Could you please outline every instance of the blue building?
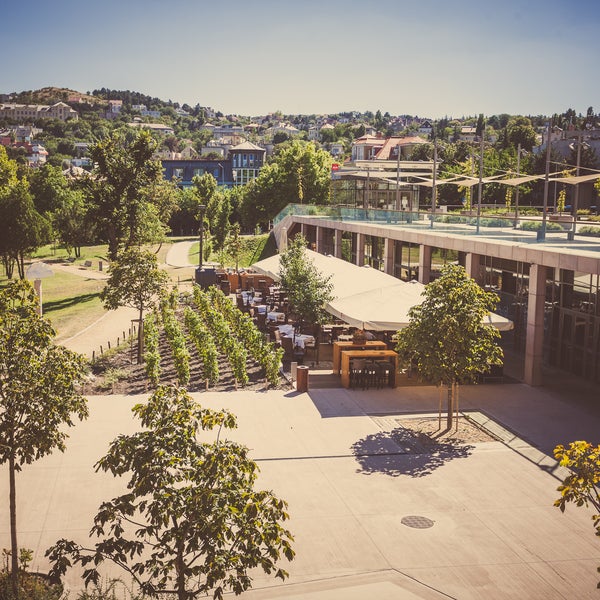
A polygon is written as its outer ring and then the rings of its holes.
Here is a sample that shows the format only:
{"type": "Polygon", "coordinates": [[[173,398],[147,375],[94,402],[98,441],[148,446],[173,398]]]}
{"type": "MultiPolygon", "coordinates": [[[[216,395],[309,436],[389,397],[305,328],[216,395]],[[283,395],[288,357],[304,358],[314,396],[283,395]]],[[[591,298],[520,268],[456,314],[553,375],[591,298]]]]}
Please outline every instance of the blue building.
{"type": "Polygon", "coordinates": [[[209,159],[200,158],[194,159],[165,159],[161,161],[165,180],[176,180],[179,186],[183,188],[191,186],[193,177],[211,173],[215,178],[219,186],[232,187],[236,185],[243,185],[257,177],[265,159],[266,150],[249,142],[245,142],[230,149],[227,158],[209,159]]]}

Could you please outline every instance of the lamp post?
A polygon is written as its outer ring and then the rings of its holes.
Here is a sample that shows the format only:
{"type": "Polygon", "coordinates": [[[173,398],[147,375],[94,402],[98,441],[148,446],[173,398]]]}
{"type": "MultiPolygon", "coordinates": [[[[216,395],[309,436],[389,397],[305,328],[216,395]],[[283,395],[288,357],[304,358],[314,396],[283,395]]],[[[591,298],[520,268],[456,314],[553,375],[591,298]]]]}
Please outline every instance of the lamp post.
{"type": "MultiPolygon", "coordinates": [[[[518,220],[519,198],[519,185],[517,185],[515,192],[515,216],[513,228],[516,229],[518,226],[518,220]]],[[[521,148],[521,143],[518,143],[517,154],[517,180],[520,175],[520,161],[522,149],[521,148]]]]}
{"type": "Polygon", "coordinates": [[[548,204],[549,184],[550,163],[551,153],[551,123],[548,121],[547,132],[547,140],[545,174],[544,186],[543,207],[542,220],[541,227],[537,234],[537,241],[545,241],[547,213],[548,204]]]}
{"type": "Polygon", "coordinates": [[[476,223],[476,234],[479,234],[480,226],[481,209],[482,197],[483,173],[484,142],[484,136],[482,131],[480,142],[479,165],[479,171],[478,194],[477,214],[476,223]]]}
{"type": "MultiPolygon", "coordinates": [[[[589,148],[589,146],[586,142],[582,142],[582,132],[578,132],[577,141],[569,145],[570,149],[573,150],[577,147],[576,166],[576,175],[578,178],[580,174],[581,152],[582,147],[589,148]]],[[[577,214],[579,199],[579,182],[575,186],[575,191],[572,208],[573,224],[573,228],[568,234],[568,239],[573,240],[575,236],[577,223],[577,214]]]]}
{"type": "Polygon", "coordinates": [[[204,222],[204,218],[206,209],[206,205],[199,205],[200,216],[199,233],[199,262],[198,271],[202,270],[203,264],[203,244],[204,222]]]}
{"type": "Polygon", "coordinates": [[[432,197],[431,216],[430,229],[434,227],[435,210],[437,202],[437,189],[436,185],[437,165],[437,138],[434,139],[433,158],[433,163],[432,186],[432,197]]]}

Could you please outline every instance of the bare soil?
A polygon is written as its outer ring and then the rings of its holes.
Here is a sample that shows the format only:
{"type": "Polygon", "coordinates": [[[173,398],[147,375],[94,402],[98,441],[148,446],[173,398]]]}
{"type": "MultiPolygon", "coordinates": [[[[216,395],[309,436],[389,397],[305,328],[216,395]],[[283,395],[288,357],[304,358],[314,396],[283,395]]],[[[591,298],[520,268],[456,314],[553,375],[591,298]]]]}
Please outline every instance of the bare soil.
{"type": "MultiPolygon", "coordinates": [[[[83,389],[86,395],[133,394],[152,392],[154,388],[146,375],[145,364],[136,364],[136,349],[122,346],[120,351],[102,356],[93,363],[90,376],[83,389]]],[[[171,350],[163,330],[160,334],[159,350],[161,358],[160,364],[161,368],[160,383],[166,385],[178,385],[178,380],[171,350]]],[[[260,365],[250,359],[246,362],[249,381],[243,388],[251,390],[278,389],[292,389],[291,384],[282,376],[277,387],[270,386],[267,382],[264,371],[260,365]]],[[[190,355],[190,380],[186,387],[189,392],[199,392],[207,390],[206,382],[201,376],[202,363],[193,344],[187,344],[190,355]]],[[[231,391],[242,388],[235,382],[231,368],[225,356],[219,355],[219,381],[217,385],[209,387],[208,391],[231,391]]]]}
{"type": "Polygon", "coordinates": [[[407,418],[395,419],[400,428],[410,431],[418,443],[425,448],[433,449],[440,444],[460,444],[479,443],[496,441],[496,438],[473,423],[463,417],[459,417],[457,424],[450,429],[446,429],[446,415],[442,414],[441,427],[437,417],[429,417],[407,418]]]}

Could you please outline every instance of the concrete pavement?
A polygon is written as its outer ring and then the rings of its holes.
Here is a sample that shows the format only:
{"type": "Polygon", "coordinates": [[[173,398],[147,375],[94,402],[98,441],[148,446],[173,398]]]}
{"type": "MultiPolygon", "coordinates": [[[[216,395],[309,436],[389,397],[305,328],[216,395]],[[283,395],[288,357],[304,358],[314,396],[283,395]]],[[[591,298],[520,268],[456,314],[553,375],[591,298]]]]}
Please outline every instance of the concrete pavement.
{"type": "MultiPolygon", "coordinates": [[[[233,436],[249,446],[262,471],[258,483],[288,500],[297,558],[286,567],[292,576],[283,584],[257,572],[249,598],[330,600],[375,597],[383,599],[489,598],[568,599],[596,598],[600,549],[588,510],[571,507],[563,514],[552,506],[561,476],[547,452],[557,443],[587,437],[591,442],[600,430],[599,410],[572,404],[543,389],[533,389],[521,384],[469,386],[461,389],[461,408],[503,431],[503,440],[425,454],[408,451],[397,441],[397,417],[437,412],[438,392],[429,386],[370,391],[324,389],[302,394],[278,391],[266,392],[201,393],[196,395],[205,406],[230,408],[239,418],[239,428],[233,436]],[[421,517],[433,526],[419,529],[407,525],[406,517],[421,517]]],[[[91,419],[73,428],[65,455],[56,454],[34,463],[18,475],[20,545],[35,549],[34,568],[45,569],[43,550],[61,536],[84,541],[100,501],[123,491],[123,482],[93,472],[92,466],[117,434],[133,432],[138,425],[131,419],[130,408],[140,397],[90,397],[91,419]]],[[[8,541],[8,515],[0,504],[0,537],[8,541]]],[[[6,469],[0,473],[0,496],[7,497],[6,469]]],[[[74,588],[81,584],[73,572],[66,581],[74,588]]]]}

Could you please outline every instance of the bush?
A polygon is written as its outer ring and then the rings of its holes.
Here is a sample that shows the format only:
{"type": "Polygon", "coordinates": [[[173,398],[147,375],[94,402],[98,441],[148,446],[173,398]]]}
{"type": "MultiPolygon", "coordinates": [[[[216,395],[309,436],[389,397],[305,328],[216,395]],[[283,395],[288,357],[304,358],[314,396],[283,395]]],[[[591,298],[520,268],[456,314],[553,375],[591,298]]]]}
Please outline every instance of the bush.
{"type": "MultiPolygon", "coordinates": [[[[542,220],[538,221],[521,221],[521,229],[525,231],[537,231],[541,229],[542,225],[542,220]]],[[[547,221],[546,224],[546,231],[564,231],[563,227],[559,223],[547,221]]]]}
{"type": "Polygon", "coordinates": [[[600,227],[587,226],[583,226],[578,229],[577,232],[578,233],[583,236],[594,237],[600,237],[600,227]]]}
{"type": "Polygon", "coordinates": [[[21,547],[19,558],[19,589],[17,598],[13,595],[11,583],[11,574],[9,568],[9,560],[11,552],[5,549],[2,550],[3,560],[2,568],[0,570],[0,600],[21,600],[25,599],[30,600],[66,600],[63,590],[62,584],[50,581],[45,575],[36,573],[31,573],[26,570],[33,557],[33,551],[21,547]]]}

